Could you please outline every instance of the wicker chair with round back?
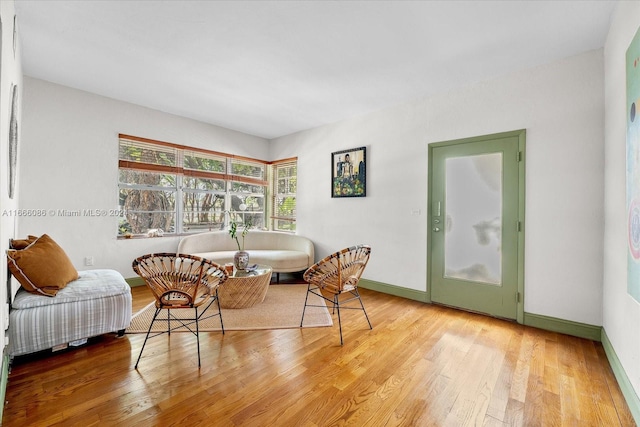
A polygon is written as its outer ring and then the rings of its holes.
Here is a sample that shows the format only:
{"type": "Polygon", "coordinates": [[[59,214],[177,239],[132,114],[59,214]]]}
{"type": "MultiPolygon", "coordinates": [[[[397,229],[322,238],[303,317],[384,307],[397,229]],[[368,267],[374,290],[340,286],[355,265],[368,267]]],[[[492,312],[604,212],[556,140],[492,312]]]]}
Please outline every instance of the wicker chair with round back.
{"type": "Polygon", "coordinates": [[[154,337],[165,333],[170,334],[172,330],[179,328],[185,328],[197,337],[198,365],[200,367],[199,329],[198,322],[208,317],[219,316],[223,335],[224,329],[218,298],[218,287],[226,281],[228,276],[223,267],[209,260],[191,255],[171,253],[157,253],[144,255],[134,260],[132,265],[133,269],[144,281],[155,297],[155,312],[136,363],[136,370],[155,321],[167,321],[167,329],[150,336],[154,337]],[[175,316],[171,310],[194,310],[192,317],[175,316]],[[204,315],[214,302],[218,303],[217,313],[204,315]],[[167,310],[166,319],[157,318],[162,310],[167,310]],[[204,308],[199,312],[200,306],[204,308]],[[191,327],[195,324],[195,330],[191,327]]]}
{"type": "Polygon", "coordinates": [[[370,257],[371,247],[367,245],[356,245],[342,250],[326,257],[307,269],[302,277],[308,284],[308,288],[300,326],[302,327],[305,313],[307,307],[316,306],[308,303],[309,293],[312,293],[331,303],[331,307],[335,313],[337,309],[340,334],[340,345],[343,343],[340,309],[362,309],[371,330],[372,326],[365,309],[358,291],[358,283],[370,257]],[[344,305],[357,300],[360,307],[344,305]],[[347,294],[347,297],[340,297],[347,294]]]}

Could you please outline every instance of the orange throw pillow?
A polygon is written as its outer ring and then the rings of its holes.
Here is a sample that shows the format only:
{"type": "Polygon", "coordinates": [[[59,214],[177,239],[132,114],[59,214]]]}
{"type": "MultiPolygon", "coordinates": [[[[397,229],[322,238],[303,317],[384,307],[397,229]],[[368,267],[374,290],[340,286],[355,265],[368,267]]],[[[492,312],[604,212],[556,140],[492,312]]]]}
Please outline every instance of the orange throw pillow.
{"type": "Polygon", "coordinates": [[[11,239],[10,242],[10,248],[12,249],[21,250],[26,248],[27,247],[32,243],[38,239],[38,238],[39,237],[30,235],[25,239],[11,239]]]}
{"type": "Polygon", "coordinates": [[[8,265],[11,272],[26,291],[48,296],[54,296],[70,282],[78,278],[78,273],[63,249],[52,239],[48,235],[44,234],[24,249],[20,250],[7,250],[8,265]]]}

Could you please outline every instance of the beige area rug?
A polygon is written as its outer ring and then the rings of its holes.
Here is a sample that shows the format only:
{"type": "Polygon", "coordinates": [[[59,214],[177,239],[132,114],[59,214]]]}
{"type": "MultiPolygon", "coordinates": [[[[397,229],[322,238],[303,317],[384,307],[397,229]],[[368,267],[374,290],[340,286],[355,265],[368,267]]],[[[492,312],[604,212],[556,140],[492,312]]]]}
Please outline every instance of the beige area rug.
{"type": "MultiPolygon", "coordinates": [[[[252,307],[243,309],[222,309],[222,316],[225,330],[251,330],[274,329],[299,328],[307,289],[307,284],[302,285],[270,285],[264,301],[252,307]]],[[[324,300],[313,294],[309,294],[309,304],[322,305],[322,307],[307,307],[303,327],[323,327],[332,326],[332,320],[324,300]]],[[[146,333],[153,317],[156,303],[152,303],[133,316],[131,324],[126,330],[127,333],[146,333]]],[[[199,324],[200,331],[217,331],[221,330],[219,317],[210,315],[217,312],[217,306],[215,302],[205,314],[206,319],[200,319],[199,324]]],[[[156,321],[152,330],[158,332],[167,331],[166,310],[159,314],[165,321],[156,321]]],[[[172,314],[178,317],[193,317],[195,310],[172,310],[172,314]]],[[[180,326],[179,321],[172,321],[172,331],[180,332],[189,330],[180,326]]]]}

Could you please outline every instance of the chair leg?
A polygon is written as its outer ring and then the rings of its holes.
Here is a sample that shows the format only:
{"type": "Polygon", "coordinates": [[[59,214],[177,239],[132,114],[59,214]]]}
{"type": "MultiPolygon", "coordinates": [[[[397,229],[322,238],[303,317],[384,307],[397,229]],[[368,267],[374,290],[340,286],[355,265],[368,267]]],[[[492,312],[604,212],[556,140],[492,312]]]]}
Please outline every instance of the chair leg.
{"type": "Polygon", "coordinates": [[[219,316],[221,325],[222,334],[224,335],[225,333],[222,316],[221,311],[220,303],[218,295],[218,290],[216,287],[216,296],[215,296],[218,307],[219,316]]]}
{"type": "Polygon", "coordinates": [[[357,289],[356,288],[355,292],[358,299],[360,303],[362,309],[365,315],[367,321],[369,325],[370,329],[373,329],[370,321],[368,317],[367,313],[365,309],[359,293],[357,289]]]}
{"type": "Polygon", "coordinates": [[[198,366],[200,369],[201,365],[200,353],[199,336],[199,322],[198,309],[199,308],[195,307],[195,313],[196,333],[197,344],[198,362],[198,366]]]}
{"type": "Polygon", "coordinates": [[[339,294],[335,294],[337,295],[334,295],[334,310],[338,309],[337,310],[339,324],[340,340],[340,344],[342,347],[343,343],[343,340],[341,324],[340,308],[339,299],[339,294]]]}
{"type": "Polygon", "coordinates": [[[140,352],[138,358],[134,367],[134,369],[137,369],[137,367],[149,336],[153,325],[156,319],[156,318],[161,310],[161,308],[156,308],[156,310],[153,317],[152,322],[151,322],[140,352]]]}
{"type": "Polygon", "coordinates": [[[308,297],[310,290],[311,285],[309,282],[305,300],[305,302],[302,315],[300,326],[301,327],[303,326],[303,322],[307,304],[308,298],[308,297]]]}

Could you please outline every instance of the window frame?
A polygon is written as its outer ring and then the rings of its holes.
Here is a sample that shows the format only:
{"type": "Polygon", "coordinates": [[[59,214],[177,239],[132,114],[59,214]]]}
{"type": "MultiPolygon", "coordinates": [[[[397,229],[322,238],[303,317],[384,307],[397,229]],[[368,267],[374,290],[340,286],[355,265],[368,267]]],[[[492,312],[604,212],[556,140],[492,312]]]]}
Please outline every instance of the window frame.
{"type": "Polygon", "coordinates": [[[296,219],[297,203],[297,157],[271,162],[270,175],[272,193],[270,199],[272,209],[270,217],[270,226],[272,230],[277,231],[296,233],[297,229],[296,219]],[[293,211],[291,215],[281,215],[278,211],[278,201],[279,197],[286,198],[291,198],[295,199],[293,211]],[[288,191],[281,193],[279,191],[279,169],[295,167],[295,174],[285,177],[288,182],[286,186],[288,191]],[[290,223],[290,228],[280,228],[280,222],[290,223]],[[294,178],[296,190],[292,193],[290,184],[294,178]]]}
{"type": "MultiPolygon", "coordinates": [[[[229,224],[229,216],[224,213],[237,215],[244,212],[233,210],[232,197],[257,197],[263,199],[262,210],[245,211],[243,217],[249,212],[253,215],[261,214],[263,225],[267,225],[269,202],[269,166],[271,162],[204,149],[144,138],[123,134],[118,134],[118,195],[119,205],[123,203],[120,198],[122,189],[171,191],[175,193],[174,224],[174,230],[162,230],[167,234],[174,236],[209,231],[215,229],[226,229],[229,224]],[[198,178],[224,181],[224,210],[211,210],[222,216],[222,226],[217,225],[206,227],[185,225],[185,193],[222,195],[221,189],[206,189],[186,188],[184,184],[184,178],[198,178]],[[158,152],[175,151],[176,155],[174,163],[168,165],[129,159],[122,159],[122,146],[140,146],[147,147],[151,150],[157,147],[158,152]],[[172,187],[165,187],[149,185],[138,183],[121,183],[121,174],[123,170],[158,173],[175,175],[176,186],[172,187]],[[202,153],[202,158],[211,161],[224,161],[224,171],[216,171],[188,168],[185,164],[185,156],[196,156],[202,153]],[[233,191],[234,182],[262,188],[262,193],[250,192],[248,193],[233,191]],[[249,171],[263,170],[257,177],[233,173],[234,165],[248,166],[249,171]]],[[[126,238],[129,233],[125,232],[123,226],[119,222],[117,233],[118,238],[126,238]]],[[[144,237],[147,233],[137,233],[134,235],[144,237]]],[[[120,206],[125,218],[124,206],[120,206]]]]}

